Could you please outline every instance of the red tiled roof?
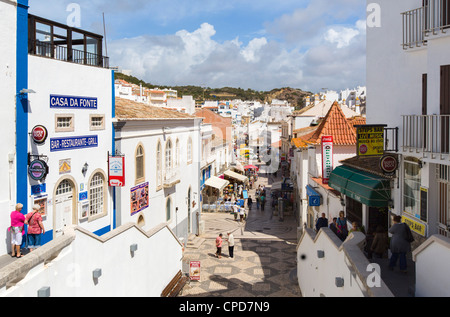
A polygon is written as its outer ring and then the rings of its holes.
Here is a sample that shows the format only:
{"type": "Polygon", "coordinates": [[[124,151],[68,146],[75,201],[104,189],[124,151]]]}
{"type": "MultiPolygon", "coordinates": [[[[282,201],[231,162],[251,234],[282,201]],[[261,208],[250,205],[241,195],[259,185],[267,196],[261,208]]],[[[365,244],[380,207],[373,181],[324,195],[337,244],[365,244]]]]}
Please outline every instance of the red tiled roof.
{"type": "Polygon", "coordinates": [[[135,102],[130,100],[116,97],[115,100],[115,116],[117,120],[148,119],[192,119],[196,118],[191,115],[174,110],[170,110],[159,107],[152,106],[142,103],[135,102]]]}
{"type": "Polygon", "coordinates": [[[305,142],[311,144],[321,144],[321,137],[327,135],[333,135],[333,143],[336,145],[356,145],[356,131],[354,127],[349,123],[337,102],[334,102],[329,111],[323,120],[315,131],[305,135],[300,138],[305,142]]]}
{"type": "Polygon", "coordinates": [[[225,140],[231,140],[232,119],[224,117],[207,108],[202,108],[197,110],[194,114],[195,117],[204,118],[203,122],[206,123],[211,124],[215,132],[216,136],[220,137],[225,140]]]}

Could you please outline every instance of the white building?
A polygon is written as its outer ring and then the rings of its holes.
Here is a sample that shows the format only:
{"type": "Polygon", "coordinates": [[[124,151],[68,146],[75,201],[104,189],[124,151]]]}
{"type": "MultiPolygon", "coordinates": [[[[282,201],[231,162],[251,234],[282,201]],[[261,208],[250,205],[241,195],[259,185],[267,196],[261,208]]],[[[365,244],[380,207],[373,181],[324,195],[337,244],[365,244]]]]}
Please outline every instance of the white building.
{"type": "Polygon", "coordinates": [[[118,226],[132,221],[146,231],[162,223],[167,223],[178,238],[186,243],[189,233],[197,233],[198,227],[197,216],[199,204],[200,130],[201,119],[175,111],[155,107],[116,98],[116,117],[114,121],[116,132],[115,142],[117,151],[125,156],[125,186],[116,189],[117,201],[117,206],[120,213],[117,218],[118,226]]]}

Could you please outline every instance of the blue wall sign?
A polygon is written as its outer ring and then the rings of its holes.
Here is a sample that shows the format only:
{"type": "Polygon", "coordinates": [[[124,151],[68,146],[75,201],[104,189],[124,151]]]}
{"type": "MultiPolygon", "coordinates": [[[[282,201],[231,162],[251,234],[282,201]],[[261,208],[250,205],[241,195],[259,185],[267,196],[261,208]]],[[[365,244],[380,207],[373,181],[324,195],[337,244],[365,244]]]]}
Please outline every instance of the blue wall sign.
{"type": "Polygon", "coordinates": [[[97,109],[97,98],[87,97],[70,96],[54,95],[50,95],[50,108],[69,108],[92,109],[97,109]]]}
{"type": "Polygon", "coordinates": [[[93,147],[98,147],[98,135],[92,135],[90,136],[69,137],[57,138],[50,138],[50,150],[51,152],[68,150],[93,147]]]}
{"type": "Polygon", "coordinates": [[[31,194],[34,195],[38,195],[46,192],[46,185],[44,182],[43,184],[33,185],[31,187],[31,194]]]}
{"type": "Polygon", "coordinates": [[[306,187],[308,199],[308,202],[309,206],[320,206],[321,204],[321,195],[312,188],[311,186],[307,185],[306,187]]]}
{"type": "Polygon", "coordinates": [[[88,192],[86,191],[84,192],[80,192],[79,195],[79,201],[87,200],[88,196],[88,192]]]}

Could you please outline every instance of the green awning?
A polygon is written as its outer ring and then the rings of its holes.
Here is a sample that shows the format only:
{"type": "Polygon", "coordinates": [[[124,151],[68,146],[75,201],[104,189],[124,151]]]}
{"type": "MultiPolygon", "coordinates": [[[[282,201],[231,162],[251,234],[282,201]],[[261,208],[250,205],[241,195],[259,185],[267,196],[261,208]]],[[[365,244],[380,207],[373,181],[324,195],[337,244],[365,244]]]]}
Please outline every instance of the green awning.
{"type": "Polygon", "coordinates": [[[388,202],[391,198],[390,180],[370,173],[346,166],[342,165],[335,168],[332,172],[329,178],[329,186],[349,197],[371,207],[388,207],[388,202]]]}

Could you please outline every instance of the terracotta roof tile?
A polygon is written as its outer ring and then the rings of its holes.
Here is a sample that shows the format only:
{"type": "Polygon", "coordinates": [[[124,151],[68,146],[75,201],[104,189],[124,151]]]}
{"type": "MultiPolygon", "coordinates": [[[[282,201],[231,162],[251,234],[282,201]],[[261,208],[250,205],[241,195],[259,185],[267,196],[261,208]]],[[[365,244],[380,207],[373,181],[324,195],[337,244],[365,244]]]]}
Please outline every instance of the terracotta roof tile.
{"type": "Polygon", "coordinates": [[[311,144],[321,144],[321,137],[327,135],[333,135],[333,143],[337,145],[356,145],[356,131],[354,127],[350,125],[345,116],[343,112],[337,102],[334,102],[327,114],[316,130],[312,132],[301,137],[304,142],[311,144]]]}
{"type": "Polygon", "coordinates": [[[115,100],[115,116],[118,120],[131,119],[194,119],[195,117],[188,114],[173,110],[166,109],[159,107],[152,106],[142,103],[135,102],[127,99],[116,97],[115,100]]]}

